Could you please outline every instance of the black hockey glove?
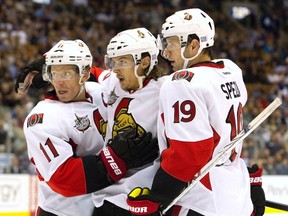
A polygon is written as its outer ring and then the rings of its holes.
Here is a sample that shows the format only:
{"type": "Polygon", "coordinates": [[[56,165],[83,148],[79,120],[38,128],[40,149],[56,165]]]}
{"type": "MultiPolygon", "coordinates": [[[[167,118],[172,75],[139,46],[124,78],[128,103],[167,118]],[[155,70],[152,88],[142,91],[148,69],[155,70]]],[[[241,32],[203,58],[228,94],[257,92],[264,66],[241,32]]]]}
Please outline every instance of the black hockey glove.
{"type": "Polygon", "coordinates": [[[50,83],[48,82],[43,80],[42,75],[42,70],[43,66],[45,63],[45,58],[41,57],[43,58],[34,61],[23,68],[18,72],[16,79],[15,89],[16,93],[27,93],[27,92],[30,87],[30,86],[36,88],[36,89],[40,89],[44,87],[50,83]]]}
{"type": "Polygon", "coordinates": [[[152,135],[150,132],[142,134],[141,137],[137,136],[137,132],[136,129],[128,129],[119,134],[101,151],[100,155],[103,162],[110,177],[115,181],[120,180],[126,173],[128,169],[140,167],[144,165],[152,162],[158,157],[159,153],[159,149],[157,139],[152,139],[152,135]]]}
{"type": "Polygon", "coordinates": [[[256,164],[255,164],[251,167],[247,167],[249,172],[250,177],[251,193],[251,199],[253,203],[254,208],[253,215],[256,216],[260,216],[264,215],[265,210],[265,206],[266,202],[265,195],[264,191],[262,187],[262,169],[257,167],[259,166],[256,164]]]}

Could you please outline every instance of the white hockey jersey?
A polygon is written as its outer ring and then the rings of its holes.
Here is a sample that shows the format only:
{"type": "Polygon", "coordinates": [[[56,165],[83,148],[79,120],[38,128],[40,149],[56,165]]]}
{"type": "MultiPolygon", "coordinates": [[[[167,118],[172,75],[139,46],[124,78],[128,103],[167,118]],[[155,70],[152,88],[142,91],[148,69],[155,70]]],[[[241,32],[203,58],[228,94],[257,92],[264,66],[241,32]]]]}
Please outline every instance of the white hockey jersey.
{"type": "MultiPolygon", "coordinates": [[[[97,81],[105,88],[107,95],[108,120],[106,138],[106,142],[110,139],[116,136],[118,132],[127,128],[131,127],[135,128],[136,126],[139,135],[145,131],[147,132],[151,132],[153,137],[157,137],[157,123],[159,96],[160,88],[166,77],[160,77],[157,81],[150,79],[145,81],[142,89],[132,92],[124,91],[121,87],[118,79],[115,73],[107,70],[102,72],[97,81]]],[[[93,193],[93,201],[96,207],[100,207],[103,203],[104,199],[120,207],[128,210],[128,207],[126,203],[127,194],[133,189],[138,186],[143,187],[151,187],[153,178],[159,166],[159,162],[155,161],[153,165],[148,166],[143,169],[143,167],[138,169],[128,170],[126,177],[108,187],[93,193]]]]}
{"type": "MultiPolygon", "coordinates": [[[[231,61],[226,59],[219,59],[212,62],[200,63],[191,68],[180,70],[170,75],[163,84],[160,93],[160,101],[159,110],[161,118],[158,119],[158,124],[159,142],[162,160],[161,167],[172,176],[183,181],[188,182],[192,180],[194,175],[214,156],[226,146],[242,129],[242,108],[245,104],[247,100],[247,93],[245,85],[243,81],[241,69],[231,61]]],[[[183,197],[176,204],[195,211],[207,216],[249,216],[252,212],[253,208],[250,196],[250,190],[249,175],[245,163],[240,157],[242,145],[240,145],[232,152],[183,197]]]]}
{"type": "Polygon", "coordinates": [[[74,215],[89,216],[92,214],[94,206],[91,198],[91,194],[79,195],[80,194],[85,194],[85,174],[82,165],[76,162],[79,156],[92,155],[96,155],[100,152],[104,145],[105,128],[107,120],[106,109],[103,102],[104,92],[102,86],[93,82],[85,82],[86,100],[83,101],[65,103],[58,101],[56,97],[46,99],[38,103],[33,109],[27,117],[24,123],[24,131],[27,142],[29,159],[35,164],[39,176],[40,182],[38,201],[39,206],[44,210],[55,214],[59,216],[70,216],[74,215]],[[52,179],[57,181],[58,185],[52,184],[52,179]],[[71,161],[68,168],[67,161],[71,161]]]}

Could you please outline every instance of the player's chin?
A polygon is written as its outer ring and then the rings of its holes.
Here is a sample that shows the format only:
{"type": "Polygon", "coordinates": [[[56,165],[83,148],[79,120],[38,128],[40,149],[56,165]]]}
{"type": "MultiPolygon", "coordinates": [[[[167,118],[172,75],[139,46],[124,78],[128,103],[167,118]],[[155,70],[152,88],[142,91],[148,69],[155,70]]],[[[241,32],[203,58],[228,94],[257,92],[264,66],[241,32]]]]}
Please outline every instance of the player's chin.
{"type": "Polygon", "coordinates": [[[60,101],[66,103],[64,102],[68,102],[72,101],[72,98],[68,96],[65,94],[57,94],[57,96],[59,100],[60,101]]]}
{"type": "Polygon", "coordinates": [[[173,71],[177,71],[181,69],[182,69],[182,68],[175,65],[176,66],[172,66],[173,71]]]}
{"type": "Polygon", "coordinates": [[[124,83],[126,82],[121,81],[123,82],[120,81],[120,85],[123,90],[128,90],[128,86],[124,83]]]}

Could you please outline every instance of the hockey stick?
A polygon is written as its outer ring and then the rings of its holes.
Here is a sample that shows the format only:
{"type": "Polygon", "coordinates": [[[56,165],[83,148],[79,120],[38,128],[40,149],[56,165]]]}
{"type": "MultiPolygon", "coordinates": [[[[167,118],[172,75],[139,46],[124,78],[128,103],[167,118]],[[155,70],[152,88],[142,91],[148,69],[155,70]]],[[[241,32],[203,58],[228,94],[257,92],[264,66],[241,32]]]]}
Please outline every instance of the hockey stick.
{"type": "Polygon", "coordinates": [[[265,206],[272,208],[279,209],[279,210],[288,211],[288,205],[284,204],[271,201],[266,200],[266,202],[265,206]]]}
{"type": "Polygon", "coordinates": [[[183,190],[162,212],[162,215],[166,215],[164,214],[179,200],[192,188],[214,167],[222,160],[226,158],[229,153],[252,132],[270,115],[271,115],[274,110],[279,107],[282,103],[281,99],[277,98],[268,106],[257,116],[248,124],[247,128],[245,128],[226,146],[224,150],[220,152],[211,159],[194,177],[194,178],[188,186],[188,187],[183,190]]]}

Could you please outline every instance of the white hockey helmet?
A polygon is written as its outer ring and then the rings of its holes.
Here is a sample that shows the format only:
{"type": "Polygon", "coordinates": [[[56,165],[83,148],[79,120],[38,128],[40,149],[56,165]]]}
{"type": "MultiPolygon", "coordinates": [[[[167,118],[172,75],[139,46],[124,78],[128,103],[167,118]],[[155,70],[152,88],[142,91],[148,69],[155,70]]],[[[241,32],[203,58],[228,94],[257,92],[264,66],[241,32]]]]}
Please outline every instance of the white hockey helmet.
{"type": "Polygon", "coordinates": [[[77,66],[79,70],[80,78],[79,82],[84,75],[85,73],[85,67],[88,66],[92,67],[92,63],[93,59],[90,51],[88,47],[82,40],[78,39],[76,40],[61,40],[46,53],[44,54],[45,58],[45,66],[43,69],[43,79],[51,82],[51,77],[50,66],[53,65],[75,65],[77,66]]]}
{"type": "Polygon", "coordinates": [[[119,33],[114,37],[110,41],[107,47],[106,63],[108,63],[111,58],[130,54],[133,58],[136,66],[140,64],[141,60],[141,53],[149,53],[151,60],[149,69],[145,76],[147,76],[158,62],[158,58],[159,50],[157,46],[157,41],[153,34],[145,28],[136,28],[134,29],[126,30],[119,33]]]}
{"type": "Polygon", "coordinates": [[[187,46],[188,36],[192,34],[196,34],[199,38],[200,45],[201,49],[213,46],[214,44],[215,29],[214,22],[211,17],[199,8],[188,9],[179,11],[168,17],[165,22],[162,26],[162,37],[165,38],[173,36],[178,36],[180,40],[181,47],[187,46]]]}

